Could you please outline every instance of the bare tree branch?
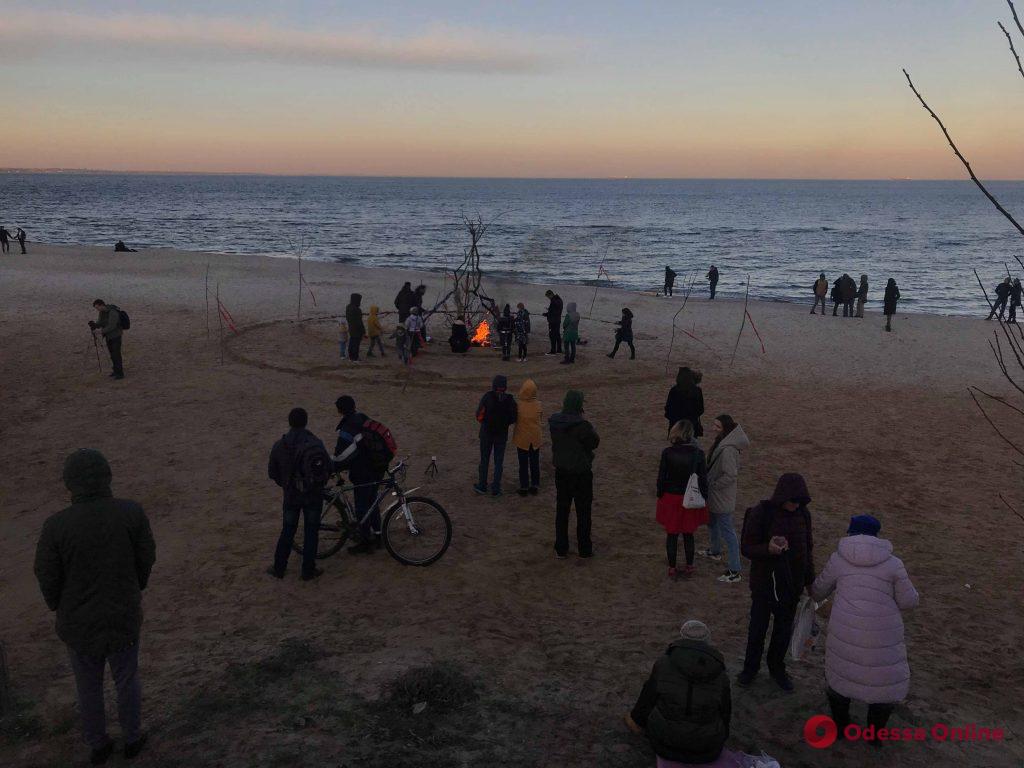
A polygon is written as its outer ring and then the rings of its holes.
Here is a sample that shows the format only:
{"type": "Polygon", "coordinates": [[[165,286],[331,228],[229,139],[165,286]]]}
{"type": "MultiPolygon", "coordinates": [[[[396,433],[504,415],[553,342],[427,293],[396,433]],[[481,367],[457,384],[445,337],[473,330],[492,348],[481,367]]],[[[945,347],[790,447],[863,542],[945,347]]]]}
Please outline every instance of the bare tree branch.
{"type": "Polygon", "coordinates": [[[991,394],[974,385],[970,385],[969,388],[982,395],[1011,409],[1024,416],[1024,410],[1010,403],[1003,397],[991,394]]]}
{"type": "Polygon", "coordinates": [[[980,403],[972,390],[968,387],[968,392],[978,409],[989,424],[999,437],[1004,441],[1016,452],[1024,457],[1024,451],[1003,434],[1003,433],[992,420],[980,403]]]}
{"type": "Polygon", "coordinates": [[[1010,9],[1015,23],[1019,31],[1024,35],[1024,29],[1018,16],[1013,3],[1012,0],[1007,0],[1010,9]]]}
{"type": "Polygon", "coordinates": [[[1010,49],[1015,59],[1019,71],[1022,77],[1024,77],[1024,67],[1022,67],[1021,60],[1015,49],[1012,38],[1001,22],[997,22],[998,26],[1003,32],[1006,37],[1010,49]]]}
{"type": "Polygon", "coordinates": [[[999,498],[1004,504],[1009,509],[1017,516],[1024,522],[1024,516],[1022,516],[1020,512],[1008,503],[1000,492],[999,498]]]}

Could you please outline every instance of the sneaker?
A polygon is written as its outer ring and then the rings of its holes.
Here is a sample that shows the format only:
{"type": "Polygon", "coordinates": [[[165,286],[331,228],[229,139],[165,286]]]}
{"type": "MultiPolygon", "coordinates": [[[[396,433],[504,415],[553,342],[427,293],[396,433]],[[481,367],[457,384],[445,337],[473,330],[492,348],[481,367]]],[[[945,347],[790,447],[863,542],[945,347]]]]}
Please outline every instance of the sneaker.
{"type": "Polygon", "coordinates": [[[480,495],[485,495],[487,492],[486,488],[479,485],[474,484],[473,488],[474,492],[480,495]]]}
{"type": "Polygon", "coordinates": [[[324,573],[323,569],[319,568],[315,568],[311,573],[304,574],[300,577],[304,581],[312,581],[320,577],[324,573]]]}
{"type": "Polygon", "coordinates": [[[741,574],[737,571],[727,571],[720,576],[719,576],[717,580],[724,583],[733,583],[741,581],[741,574]]]}
{"type": "Polygon", "coordinates": [[[527,496],[529,492],[527,488],[521,488],[517,490],[517,494],[521,497],[523,497],[527,496]]]}
{"type": "Polygon", "coordinates": [[[531,486],[528,491],[530,495],[534,495],[535,496],[539,494],[539,488],[536,486],[531,486]]]}
{"type": "Polygon", "coordinates": [[[137,756],[142,750],[147,740],[147,734],[143,734],[135,741],[124,746],[124,756],[125,760],[130,760],[137,756]]]}
{"type": "Polygon", "coordinates": [[[549,353],[544,353],[545,356],[553,356],[558,355],[561,353],[555,352],[547,352],[549,353]]]}
{"type": "Polygon", "coordinates": [[[698,550],[697,554],[715,561],[721,561],[722,557],[720,553],[714,553],[708,548],[704,548],[699,550],[698,550]]]}
{"type": "Polygon", "coordinates": [[[273,566],[267,567],[266,574],[270,575],[279,580],[284,578],[284,571],[280,572],[276,570],[273,566]]]}
{"type": "Polygon", "coordinates": [[[751,673],[743,669],[736,677],[737,684],[741,687],[746,688],[750,686],[756,676],[756,673],[751,673]]]}
{"type": "Polygon", "coordinates": [[[351,554],[370,554],[375,552],[377,548],[374,541],[362,541],[347,548],[347,551],[351,554]]]}
{"type": "Polygon", "coordinates": [[[104,765],[113,753],[114,745],[113,741],[109,741],[103,746],[92,750],[90,754],[90,765],[104,765]]]}
{"type": "Polygon", "coordinates": [[[781,672],[772,673],[771,677],[782,690],[788,693],[794,691],[794,685],[788,674],[784,671],[779,671],[781,672]]]}

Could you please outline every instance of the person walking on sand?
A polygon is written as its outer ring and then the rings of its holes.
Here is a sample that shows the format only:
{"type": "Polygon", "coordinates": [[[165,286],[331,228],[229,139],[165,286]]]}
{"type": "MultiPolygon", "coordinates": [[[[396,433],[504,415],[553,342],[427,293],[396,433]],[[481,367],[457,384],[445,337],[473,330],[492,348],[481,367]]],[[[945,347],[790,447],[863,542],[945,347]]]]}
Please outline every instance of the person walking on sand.
{"type": "Polygon", "coordinates": [[[507,443],[509,427],[517,422],[518,412],[517,405],[512,395],[507,393],[507,378],[501,374],[493,378],[491,390],[483,396],[477,408],[476,419],[479,423],[480,460],[478,474],[478,482],[473,488],[476,493],[483,495],[488,492],[488,472],[491,455],[494,460],[494,470],[489,493],[494,497],[502,496],[501,484],[504,458],[507,443]]]}
{"type": "Polygon", "coordinates": [[[398,312],[398,322],[403,323],[407,319],[414,304],[414,291],[412,290],[411,283],[407,281],[403,285],[399,292],[396,296],[393,304],[398,312]]]}
{"type": "Polygon", "coordinates": [[[548,309],[542,315],[547,319],[549,330],[550,350],[546,355],[551,355],[562,354],[562,324],[563,302],[562,298],[550,290],[546,290],[545,295],[549,301],[548,309]]]}
{"type": "Polygon", "coordinates": [[[889,278],[885,289],[883,307],[884,312],[886,319],[886,331],[891,333],[892,327],[891,328],[892,317],[896,314],[897,308],[897,304],[901,297],[900,291],[894,278],[889,278]]]}
{"type": "Polygon", "coordinates": [[[112,365],[112,372],[110,376],[116,380],[124,379],[122,352],[123,331],[124,322],[119,308],[112,304],[107,304],[103,299],[96,299],[93,303],[93,307],[97,310],[98,316],[97,321],[90,321],[89,326],[95,336],[102,336],[107,346],[112,365]]]}
{"type": "Polygon", "coordinates": [[[9,241],[11,234],[4,226],[0,225],[0,252],[9,253],[10,248],[9,241]]]}
{"type": "Polygon", "coordinates": [[[71,496],[71,506],[50,516],[43,524],[35,555],[34,572],[48,609],[56,612],[56,632],[66,645],[77,688],[78,710],[93,765],[104,764],[113,753],[114,744],[107,733],[103,686],[106,666],[110,667],[118,700],[118,717],[124,742],[124,756],[127,761],[138,755],[147,739],[141,728],[141,686],[138,665],[142,615],[142,592],[146,589],[155,560],[155,543],[144,508],[132,501],[114,498],[111,491],[112,469],[99,450],[80,449],[68,456],[63,466],[63,481],[71,496]]]}
{"type": "Polygon", "coordinates": [[[708,523],[708,511],[706,505],[692,508],[686,506],[686,494],[691,475],[696,474],[701,495],[706,499],[708,491],[706,462],[704,453],[694,438],[692,423],[683,419],[673,426],[669,434],[670,446],[664,449],[661,455],[656,486],[657,497],[656,520],[666,531],[666,549],[668,565],[668,577],[674,579],[677,575],[677,551],[679,534],[683,535],[686,564],[682,570],[683,577],[691,577],[695,571],[694,563],[695,547],[694,533],[699,526],[708,523]]]}
{"type": "Polygon", "coordinates": [[[664,415],[668,422],[669,431],[678,422],[684,420],[689,421],[694,427],[694,436],[699,437],[703,436],[703,430],[700,419],[705,410],[702,390],[700,386],[702,374],[687,367],[680,367],[677,372],[676,383],[669,391],[664,410],[664,415]]]}
{"type": "Polygon", "coordinates": [[[576,359],[577,344],[579,340],[579,332],[580,316],[577,311],[577,306],[575,302],[570,302],[567,306],[562,328],[563,335],[562,340],[564,352],[564,357],[560,364],[574,364],[576,359]]]}
{"type": "Polygon", "coordinates": [[[360,348],[362,340],[366,333],[361,306],[362,295],[358,293],[352,293],[345,311],[345,316],[349,331],[348,358],[353,362],[359,362],[360,348]]]}
{"type": "Polygon", "coordinates": [[[635,359],[636,355],[633,340],[632,321],[634,316],[629,308],[623,308],[620,320],[616,324],[618,327],[615,332],[615,341],[613,349],[608,355],[609,358],[614,358],[618,350],[621,343],[625,342],[628,346],[630,350],[630,359],[635,359]]]}
{"type": "Polygon", "coordinates": [[[664,288],[663,290],[664,296],[669,297],[673,296],[673,290],[675,278],[677,277],[677,273],[667,266],[665,268],[664,288]]]}
{"type": "Polygon", "coordinates": [[[746,511],[741,536],[741,552],[750,562],[751,609],[744,665],[737,678],[739,685],[747,688],[758,674],[770,619],[774,619],[772,634],[767,653],[767,664],[771,677],[783,691],[790,692],[794,687],[785,667],[785,655],[789,644],[799,597],[814,582],[813,542],[811,520],[807,506],[811,500],[804,478],[795,472],[780,476],[772,496],[746,511]]]}
{"type": "Polygon", "coordinates": [[[540,448],[542,437],[541,425],[542,405],[538,399],[537,386],[532,379],[526,379],[521,387],[517,407],[517,416],[513,430],[513,442],[516,446],[519,469],[519,483],[518,496],[538,495],[540,480],[540,448]]]}
{"type": "Polygon", "coordinates": [[[518,362],[526,362],[528,353],[529,335],[531,331],[531,323],[530,314],[523,303],[521,302],[517,304],[517,311],[514,320],[514,334],[517,345],[518,357],[518,362]]]}
{"type": "Polygon", "coordinates": [[[367,353],[367,358],[374,357],[374,348],[377,348],[382,358],[385,354],[382,340],[383,334],[383,330],[379,315],[379,307],[376,305],[371,305],[367,319],[366,325],[367,335],[369,339],[369,347],[367,353]]]}
{"type": "Polygon", "coordinates": [[[514,321],[511,314],[511,309],[509,304],[505,304],[502,313],[499,317],[497,323],[497,327],[501,348],[502,360],[506,362],[510,360],[514,331],[514,321]]]}
{"type": "MultiPolygon", "coordinates": [[[[850,704],[852,698],[868,703],[867,724],[877,730],[885,727],[897,703],[908,696],[910,677],[901,611],[917,608],[919,598],[902,561],[893,555],[892,543],[877,537],[882,524],[869,514],[851,517],[847,533],[811,587],[812,599],[822,603],[834,590],[835,600],[829,621],[825,655],[826,692],[833,719],[841,737],[850,720],[850,704]]],[[[874,739],[873,746],[882,747],[882,740],[874,739]]]]}
{"type": "Polygon", "coordinates": [[[821,305],[821,315],[824,316],[826,312],[826,298],[828,294],[828,290],[829,284],[823,271],[812,286],[814,301],[810,314],[816,314],[816,310],[819,304],[821,305]]]}
{"type": "Polygon", "coordinates": [[[733,526],[733,516],[736,505],[740,453],[749,446],[749,440],[741,426],[728,414],[721,414],[713,421],[713,429],[716,436],[708,455],[708,507],[710,515],[710,546],[698,553],[716,561],[721,560],[723,542],[727,550],[728,558],[728,568],[717,580],[729,584],[741,580],[740,546],[733,526]]]}
{"type": "Polygon", "coordinates": [[[324,572],[316,566],[320,521],[323,504],[323,491],[332,470],[331,458],[322,441],[307,429],[308,413],[302,408],[293,408],[288,415],[289,430],[272,447],[268,464],[268,476],[283,490],[283,525],[275,548],[274,561],[266,573],[283,580],[298,527],[299,516],[303,517],[304,532],[301,577],[305,581],[316,579],[324,572]]]}
{"type": "Polygon", "coordinates": [[[867,275],[863,274],[860,277],[860,282],[857,291],[857,295],[856,318],[864,318],[864,308],[868,298],[869,287],[867,275]]]}
{"type": "Polygon", "coordinates": [[[19,244],[20,248],[21,254],[26,254],[27,252],[25,244],[27,239],[26,231],[21,227],[17,227],[15,234],[15,238],[19,244]]]}
{"type": "Polygon", "coordinates": [[[661,766],[667,761],[688,766],[717,762],[729,737],[732,707],[730,685],[723,654],[710,643],[710,631],[704,623],[697,620],[688,620],[680,628],[680,639],[673,642],[655,664],[632,710],[625,718],[626,725],[634,733],[647,736],[661,766]]]}
{"type": "Polygon", "coordinates": [[[718,268],[714,265],[711,265],[707,277],[709,284],[710,300],[714,300],[716,295],[717,285],[720,277],[718,268]]]}
{"type": "Polygon", "coordinates": [[[1021,285],[1019,279],[1014,278],[1011,284],[1009,295],[1009,312],[1007,322],[1016,324],[1016,310],[1021,304],[1021,285]]]}
{"type": "Polygon", "coordinates": [[[990,313],[986,320],[991,320],[998,314],[999,319],[1002,320],[1012,288],[1011,278],[1008,276],[996,286],[994,290],[996,297],[996,301],[992,308],[990,313]]]}
{"type": "Polygon", "coordinates": [[[568,524],[570,511],[575,503],[577,522],[577,545],[579,558],[593,557],[592,532],[593,477],[592,468],[595,452],[600,442],[599,436],[591,423],[583,417],[584,394],[576,390],[569,390],[565,396],[561,411],[552,415],[548,421],[552,444],[552,458],[555,469],[556,501],[555,536],[554,550],[558,559],[565,559],[569,549],[568,524]]]}

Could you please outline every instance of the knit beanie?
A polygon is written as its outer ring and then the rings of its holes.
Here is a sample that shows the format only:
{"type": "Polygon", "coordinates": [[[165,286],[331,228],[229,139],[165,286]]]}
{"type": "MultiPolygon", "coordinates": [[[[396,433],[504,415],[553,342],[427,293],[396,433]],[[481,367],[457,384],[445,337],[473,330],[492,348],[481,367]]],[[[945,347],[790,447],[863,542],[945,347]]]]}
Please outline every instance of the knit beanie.
{"type": "Polygon", "coordinates": [[[710,630],[704,623],[698,620],[687,620],[681,627],[680,634],[683,639],[698,641],[708,641],[710,638],[710,630]]]}
{"type": "Polygon", "coordinates": [[[847,531],[848,535],[864,535],[877,536],[880,530],[881,526],[880,522],[874,517],[870,515],[857,515],[851,517],[849,527],[847,531]]]}

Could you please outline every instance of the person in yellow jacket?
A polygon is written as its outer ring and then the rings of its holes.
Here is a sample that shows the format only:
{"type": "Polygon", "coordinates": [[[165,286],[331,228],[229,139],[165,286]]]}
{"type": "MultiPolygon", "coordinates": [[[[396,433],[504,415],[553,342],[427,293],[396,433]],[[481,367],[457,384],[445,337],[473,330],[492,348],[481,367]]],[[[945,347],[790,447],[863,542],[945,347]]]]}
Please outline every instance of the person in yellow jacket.
{"type": "Polygon", "coordinates": [[[519,480],[520,486],[517,492],[520,496],[535,495],[539,492],[540,474],[539,456],[542,433],[541,424],[542,406],[537,397],[537,386],[532,379],[527,379],[522,385],[519,393],[518,414],[513,433],[513,441],[517,449],[519,465],[519,480]]]}
{"type": "Polygon", "coordinates": [[[381,357],[384,357],[384,350],[382,342],[383,331],[379,316],[379,307],[373,304],[370,308],[367,320],[367,333],[369,340],[369,349],[367,353],[368,358],[374,356],[373,350],[375,345],[379,349],[381,357]]]}

